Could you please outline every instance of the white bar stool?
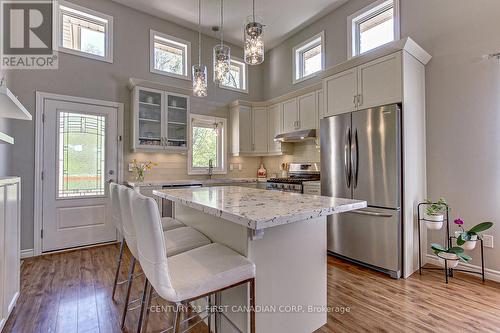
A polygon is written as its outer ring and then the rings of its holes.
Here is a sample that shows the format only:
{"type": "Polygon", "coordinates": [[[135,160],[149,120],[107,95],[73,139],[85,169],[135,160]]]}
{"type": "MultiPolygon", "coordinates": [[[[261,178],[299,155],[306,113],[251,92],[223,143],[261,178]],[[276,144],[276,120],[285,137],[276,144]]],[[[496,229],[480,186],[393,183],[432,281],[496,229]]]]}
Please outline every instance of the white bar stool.
{"type": "MultiPolygon", "coordinates": [[[[137,234],[140,234],[144,228],[143,221],[133,221],[131,202],[131,198],[135,192],[133,190],[122,185],[118,185],[118,195],[123,226],[123,233],[129,249],[132,255],[128,277],[128,282],[121,324],[123,330],[129,305],[134,302],[129,302],[131,289],[134,278],[135,263],[138,257],[137,240],[137,234]]],[[[192,228],[185,226],[166,231],[160,228],[160,236],[166,240],[171,245],[165,249],[165,256],[171,256],[203,246],[211,243],[210,239],[198,231],[192,228]]],[[[156,212],[159,214],[158,207],[156,212]]],[[[143,319],[140,316],[140,321],[143,319]]]]}
{"type": "MultiPolygon", "coordinates": [[[[244,284],[250,283],[250,321],[251,333],[255,333],[255,265],[246,258],[226,246],[216,243],[207,245],[167,258],[166,251],[168,247],[168,240],[161,236],[161,219],[154,200],[134,192],[132,200],[132,206],[133,220],[137,228],[141,227],[141,232],[137,234],[138,258],[146,278],[146,286],[149,282],[158,295],[167,301],[175,304],[173,332],[178,333],[180,329],[180,313],[189,302],[216,294],[221,291],[244,284]]],[[[145,298],[146,290],[143,294],[143,307],[145,298]]],[[[146,311],[146,322],[150,311],[146,311]]],[[[210,310],[209,317],[213,314],[210,310]]],[[[184,333],[193,327],[189,327],[184,333]]],[[[142,330],[139,325],[138,331],[142,330]]]]}
{"type": "MultiPolygon", "coordinates": [[[[127,282],[127,280],[122,281],[118,283],[119,274],[123,257],[124,246],[126,242],[123,233],[123,223],[122,221],[120,204],[118,194],[118,186],[120,185],[112,181],[109,185],[109,189],[111,206],[112,216],[112,220],[119,234],[120,239],[120,247],[119,254],[117,260],[116,269],[112,293],[112,298],[114,301],[117,286],[123,284],[127,282]]],[[[167,231],[186,226],[183,223],[176,219],[169,217],[163,217],[162,220],[162,227],[164,231],[167,231]]]]}

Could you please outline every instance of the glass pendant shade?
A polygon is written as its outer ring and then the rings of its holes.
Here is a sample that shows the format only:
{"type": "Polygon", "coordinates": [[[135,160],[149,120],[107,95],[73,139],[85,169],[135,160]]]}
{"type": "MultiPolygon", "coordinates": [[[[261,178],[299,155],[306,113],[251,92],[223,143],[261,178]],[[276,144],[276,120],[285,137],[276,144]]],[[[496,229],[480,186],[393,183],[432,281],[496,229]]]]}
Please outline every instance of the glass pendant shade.
{"type": "Polygon", "coordinates": [[[192,77],[193,85],[193,95],[199,97],[206,97],[207,95],[207,71],[206,66],[202,65],[193,65],[192,67],[193,79],[192,77]]]}
{"type": "Polygon", "coordinates": [[[263,25],[258,22],[252,21],[247,23],[244,30],[244,59],[246,64],[253,65],[258,65],[264,63],[264,52],[263,29],[263,25]]]}
{"type": "Polygon", "coordinates": [[[213,79],[216,84],[219,84],[223,82],[228,74],[230,69],[230,48],[226,45],[220,44],[215,46],[213,50],[214,68],[214,77],[213,79]]]}

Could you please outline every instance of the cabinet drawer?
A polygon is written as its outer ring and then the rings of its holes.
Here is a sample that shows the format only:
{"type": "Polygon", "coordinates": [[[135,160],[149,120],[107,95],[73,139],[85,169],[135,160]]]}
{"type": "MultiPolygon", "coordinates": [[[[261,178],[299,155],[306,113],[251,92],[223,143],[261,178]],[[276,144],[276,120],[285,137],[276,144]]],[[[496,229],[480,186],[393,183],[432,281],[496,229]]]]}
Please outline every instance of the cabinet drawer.
{"type": "Polygon", "coordinates": [[[319,186],[305,186],[304,189],[304,194],[317,195],[321,195],[321,190],[319,186]]]}

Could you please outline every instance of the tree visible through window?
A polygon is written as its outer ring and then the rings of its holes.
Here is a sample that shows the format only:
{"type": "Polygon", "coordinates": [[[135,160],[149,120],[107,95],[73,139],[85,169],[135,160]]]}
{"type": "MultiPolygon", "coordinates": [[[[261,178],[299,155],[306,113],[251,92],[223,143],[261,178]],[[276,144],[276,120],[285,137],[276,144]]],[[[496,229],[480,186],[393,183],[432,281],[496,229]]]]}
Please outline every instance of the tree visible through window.
{"type": "Polygon", "coordinates": [[[220,87],[225,88],[229,88],[234,90],[245,91],[247,90],[246,83],[246,79],[247,71],[246,65],[243,61],[239,61],[231,58],[231,63],[229,72],[223,81],[220,85],[220,87]]]}
{"type": "Polygon", "coordinates": [[[151,30],[150,32],[151,44],[151,72],[159,74],[174,76],[175,77],[188,78],[188,69],[190,66],[190,42],[186,41],[151,30]]]}
{"type": "Polygon", "coordinates": [[[181,49],[175,48],[165,45],[159,43],[155,43],[154,51],[155,69],[162,71],[183,75],[183,52],[181,49]]]}
{"type": "Polygon", "coordinates": [[[189,160],[188,171],[189,174],[206,174],[210,165],[211,160],[212,172],[220,174],[226,172],[226,144],[225,140],[226,135],[225,131],[226,123],[226,119],[222,118],[200,115],[196,115],[192,114],[190,122],[191,123],[190,134],[190,148],[188,151],[189,160]]]}

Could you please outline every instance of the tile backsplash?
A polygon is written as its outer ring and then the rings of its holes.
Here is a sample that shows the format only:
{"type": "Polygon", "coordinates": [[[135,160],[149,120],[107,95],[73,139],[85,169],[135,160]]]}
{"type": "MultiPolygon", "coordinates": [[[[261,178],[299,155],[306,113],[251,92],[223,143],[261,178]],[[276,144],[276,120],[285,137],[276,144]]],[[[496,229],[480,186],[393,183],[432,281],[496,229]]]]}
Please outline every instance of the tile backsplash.
{"type": "Polygon", "coordinates": [[[278,176],[279,177],[281,176],[281,172],[280,168],[282,163],[299,162],[320,162],[320,152],[319,147],[317,147],[315,141],[307,141],[303,143],[297,143],[293,144],[293,153],[289,155],[277,156],[263,157],[263,163],[267,170],[268,177],[278,176]]]}

